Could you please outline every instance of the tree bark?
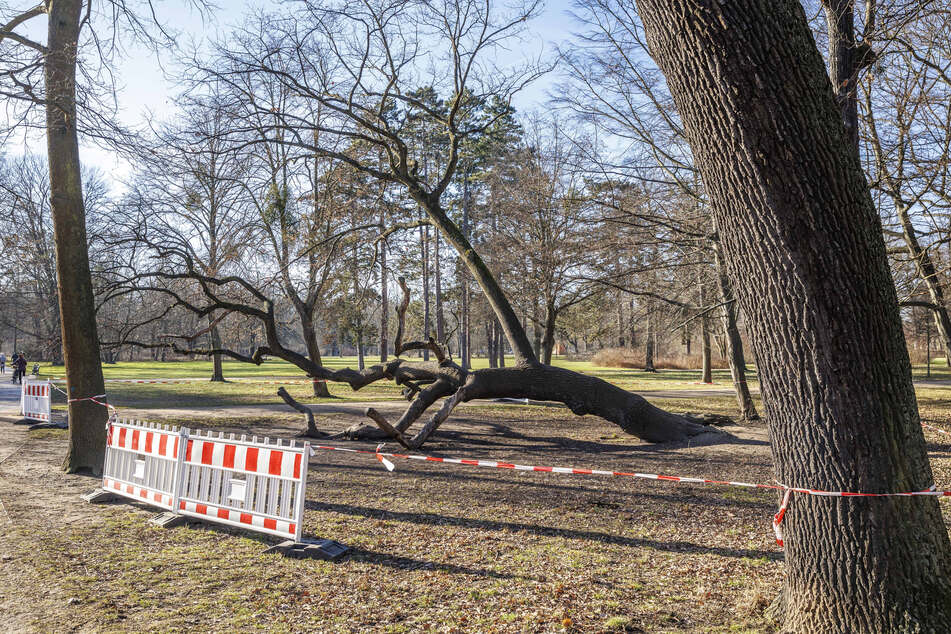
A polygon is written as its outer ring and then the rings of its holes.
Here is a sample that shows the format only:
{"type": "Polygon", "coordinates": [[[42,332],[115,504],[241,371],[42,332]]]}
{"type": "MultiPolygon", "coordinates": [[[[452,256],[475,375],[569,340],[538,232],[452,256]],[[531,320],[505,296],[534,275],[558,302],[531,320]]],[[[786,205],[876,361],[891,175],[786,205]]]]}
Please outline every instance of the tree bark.
{"type": "MultiPolygon", "coordinates": [[[[217,382],[224,382],[222,359],[222,354],[217,353],[212,355],[213,365],[213,374],[210,381],[217,382]]],[[[212,325],[210,332],[211,345],[212,349],[219,349],[222,347],[220,334],[216,325],[212,325]]],[[[214,324],[214,316],[212,312],[208,316],[209,324],[214,324]]]]}
{"type": "MultiPolygon", "coordinates": [[[[381,303],[380,326],[379,340],[380,352],[380,360],[382,364],[388,360],[388,324],[389,314],[387,277],[388,272],[386,260],[386,251],[387,249],[385,241],[380,243],[381,289],[381,303]]],[[[386,219],[382,206],[379,219],[381,226],[384,226],[386,219]]],[[[438,276],[437,278],[437,291],[438,289],[438,276]]]]}
{"type": "MultiPolygon", "coordinates": [[[[298,311],[302,329],[302,334],[309,359],[318,366],[322,366],[322,360],[315,327],[312,316],[304,310],[300,310],[305,307],[300,306],[298,311]]],[[[331,396],[327,383],[314,381],[313,384],[313,396],[321,398],[327,398],[331,396]]]]}
{"type": "Polygon", "coordinates": [[[644,371],[653,373],[657,371],[654,365],[655,343],[655,334],[653,326],[653,317],[650,304],[648,304],[646,319],[647,323],[645,342],[645,362],[644,371]]]}
{"type": "Polygon", "coordinates": [[[858,73],[864,64],[867,46],[857,47],[855,29],[854,0],[821,0],[825,12],[828,38],[829,74],[849,143],[857,157],[859,152],[859,136],[857,98],[858,73]]]}
{"type": "MultiPolygon", "coordinates": [[[[835,491],[899,492],[924,490],[933,484],[911,377],[911,370],[878,216],[800,3],[794,0],[637,0],[651,53],[665,74],[712,205],[728,269],[747,320],[759,367],[777,479],[786,485],[835,491]]],[[[951,631],[951,546],[936,498],[832,498],[796,495],[785,518],[787,576],[780,604],[786,631],[827,632],[951,631]]]]}
{"type": "MultiPolygon", "coordinates": [[[[48,50],[45,67],[47,106],[47,127],[51,206],[54,228],[63,353],[69,398],[80,399],[103,395],[105,390],[101,367],[93,291],[88,259],[88,247],[76,123],[76,66],[82,2],[78,0],[54,0],[48,4],[48,50]]],[[[68,472],[89,472],[101,476],[105,452],[107,410],[103,407],[90,401],[69,402],[69,445],[63,468],[68,472]]]]}
{"type": "Polygon", "coordinates": [[[559,311],[551,302],[546,307],[546,311],[543,332],[543,337],[541,342],[543,359],[541,360],[546,364],[551,364],[555,340],[555,336],[557,316],[559,311]]]}
{"type": "Polygon", "coordinates": [[[435,294],[436,326],[436,339],[439,343],[446,344],[445,322],[442,293],[441,274],[440,236],[438,230],[434,236],[435,258],[435,268],[434,272],[435,294]]]}
{"type": "MultiPolygon", "coordinates": [[[[429,225],[419,227],[422,259],[423,309],[424,316],[423,321],[423,338],[425,339],[431,336],[430,299],[429,240],[429,225]]],[[[423,349],[422,354],[425,361],[429,361],[429,349],[423,349]]]]}

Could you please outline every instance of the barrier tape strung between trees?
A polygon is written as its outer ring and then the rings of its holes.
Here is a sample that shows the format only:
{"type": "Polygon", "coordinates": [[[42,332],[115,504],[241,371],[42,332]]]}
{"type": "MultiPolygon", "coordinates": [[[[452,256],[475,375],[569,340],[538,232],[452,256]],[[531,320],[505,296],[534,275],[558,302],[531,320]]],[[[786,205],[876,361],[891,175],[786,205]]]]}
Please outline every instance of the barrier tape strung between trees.
{"type": "Polygon", "coordinates": [[[934,485],[920,491],[889,493],[876,493],[837,491],[830,491],[800,487],[790,487],[780,483],[774,484],[765,484],[635,472],[628,472],[569,467],[538,466],[487,460],[437,457],[432,456],[394,453],[383,453],[381,445],[374,451],[319,445],[311,445],[311,455],[315,455],[316,450],[334,451],[367,455],[372,455],[384,465],[389,472],[396,468],[387,458],[412,460],[479,467],[577,475],[599,475],[615,477],[625,477],[673,482],[739,487],[783,491],[783,497],[778,511],[774,516],[772,524],[777,544],[782,547],[784,543],[781,525],[786,514],[792,493],[826,497],[913,497],[918,496],[947,497],[951,496],[951,491],[938,491],[934,485]]]}
{"type": "MultiPolygon", "coordinates": [[[[440,457],[415,454],[390,453],[381,451],[384,445],[380,443],[374,451],[321,445],[309,445],[309,456],[314,456],[318,450],[339,452],[373,456],[389,471],[395,471],[395,466],[389,458],[512,470],[577,475],[598,475],[614,477],[625,477],[683,483],[751,488],[782,491],[783,495],[779,508],[772,521],[776,542],[781,547],[785,546],[781,525],[788,510],[788,505],[793,493],[824,497],[951,497],[951,491],[938,490],[934,484],[920,491],[878,493],[843,491],[831,491],[801,487],[790,487],[778,482],[774,484],[753,483],[670,475],[570,467],[540,466],[487,460],[440,457]]],[[[88,400],[110,409],[110,423],[118,417],[116,407],[97,399],[105,398],[104,394],[99,396],[68,400],[72,402],[88,400]]],[[[922,422],[922,427],[946,435],[951,433],[947,431],[922,422]]],[[[206,508],[198,512],[211,515],[206,508]]],[[[300,531],[299,523],[291,532],[300,531]]],[[[53,387],[65,395],[65,392],[54,385],[53,387]]],[[[196,514],[193,509],[188,509],[192,514],[196,514]]]]}
{"type": "Polygon", "coordinates": [[[87,401],[106,407],[109,412],[109,416],[108,421],[113,421],[118,419],[118,411],[116,407],[104,400],[108,397],[105,393],[89,397],[75,398],[69,398],[68,393],[53,383],[49,383],[51,387],[65,396],[67,403],[71,403],[87,401]]]}
{"type": "MultiPolygon", "coordinates": [[[[104,379],[104,383],[141,384],[181,384],[211,382],[208,378],[182,378],[180,379],[104,379]]],[[[299,384],[322,383],[326,382],[326,379],[315,378],[309,379],[289,379],[285,380],[263,379],[259,379],[252,377],[237,377],[228,380],[227,382],[236,382],[272,384],[299,384]]],[[[49,381],[65,381],[64,377],[50,377],[49,381]]]]}

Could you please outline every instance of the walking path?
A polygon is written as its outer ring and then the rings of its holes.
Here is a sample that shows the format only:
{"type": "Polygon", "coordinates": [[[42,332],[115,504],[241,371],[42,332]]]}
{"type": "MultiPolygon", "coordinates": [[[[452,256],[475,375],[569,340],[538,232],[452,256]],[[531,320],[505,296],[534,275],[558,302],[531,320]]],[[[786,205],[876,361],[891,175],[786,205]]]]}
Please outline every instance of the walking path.
{"type": "Polygon", "coordinates": [[[9,372],[4,374],[0,374],[0,410],[7,411],[14,409],[18,410],[20,405],[20,400],[21,388],[20,384],[15,384],[10,381],[12,376],[9,372]]]}

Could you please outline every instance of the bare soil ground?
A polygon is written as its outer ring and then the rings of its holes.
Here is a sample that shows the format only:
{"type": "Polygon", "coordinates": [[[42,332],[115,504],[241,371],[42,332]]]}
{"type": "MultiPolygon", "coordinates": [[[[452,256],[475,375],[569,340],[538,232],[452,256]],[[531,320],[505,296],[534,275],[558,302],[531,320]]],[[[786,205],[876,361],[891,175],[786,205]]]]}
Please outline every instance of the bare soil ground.
{"type": "MultiPolygon", "coordinates": [[[[780,588],[783,564],[769,525],[779,496],[765,491],[615,478],[509,471],[401,461],[390,474],[373,457],[323,451],[311,460],[304,535],[336,539],[352,547],[352,554],[337,563],[287,559],[262,552],[273,540],[237,530],[200,524],[162,530],[146,523],[156,511],[134,504],[87,505],[78,496],[96,487],[97,481],[60,472],[66,432],[26,430],[7,421],[0,423],[0,608],[5,631],[67,632],[74,631],[473,632],[770,632],[763,609],[780,588]]],[[[480,404],[462,407],[425,448],[426,453],[543,465],[572,466],[771,482],[771,461],[764,427],[731,427],[734,442],[701,446],[644,446],[598,418],[576,418],[562,408],[480,404]]],[[[197,411],[193,420],[176,413],[176,424],[290,438],[302,428],[299,414],[208,417],[197,411]]],[[[360,407],[341,409],[320,419],[322,428],[335,432],[363,419],[360,407]]],[[[937,483],[951,483],[951,446],[931,445],[937,483]]],[[[931,407],[930,422],[948,426],[946,409],[931,407]]],[[[394,417],[405,404],[380,403],[394,417]]],[[[690,409],[689,403],[666,402],[670,409],[690,409]]],[[[946,438],[929,432],[928,440],[946,444],[946,438]]],[[[373,449],[366,442],[336,445],[373,449]]],[[[707,399],[704,412],[720,407],[707,399]]]]}

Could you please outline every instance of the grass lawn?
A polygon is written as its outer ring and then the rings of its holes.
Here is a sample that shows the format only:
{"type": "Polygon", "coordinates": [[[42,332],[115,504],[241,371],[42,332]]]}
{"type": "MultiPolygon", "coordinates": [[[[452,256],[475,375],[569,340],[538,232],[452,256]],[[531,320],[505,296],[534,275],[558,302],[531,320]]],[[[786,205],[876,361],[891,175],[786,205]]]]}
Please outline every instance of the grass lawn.
{"type": "MultiPolygon", "coordinates": [[[[259,366],[233,361],[224,361],[225,384],[201,381],[166,384],[140,384],[108,383],[107,390],[113,403],[120,407],[153,408],[178,406],[199,407],[224,407],[238,405],[259,405],[281,403],[276,394],[279,385],[265,382],[285,378],[289,381],[283,384],[294,399],[311,404],[331,401],[377,401],[402,400],[400,389],[390,381],[379,381],[355,392],[345,384],[330,383],[331,399],[313,398],[310,386],[297,368],[286,362],[272,359],[259,366]]],[[[714,386],[700,383],[700,370],[663,370],[650,374],[637,369],[597,367],[587,361],[573,361],[556,357],[554,365],[597,376],[633,392],[676,391],[732,390],[732,381],[728,370],[713,370],[714,386]]],[[[177,362],[123,362],[103,365],[105,379],[206,379],[211,373],[211,361],[181,361],[177,362]]],[[[323,360],[328,367],[357,367],[357,357],[328,357],[323,360]]],[[[932,364],[932,380],[950,380],[951,372],[943,362],[932,364]]],[[[63,377],[63,368],[46,363],[41,365],[40,376],[63,377]]],[[[758,378],[752,368],[747,380],[754,391],[758,389],[758,378]]],[[[915,366],[914,371],[915,380],[924,380],[924,366],[915,366]]],[[[488,367],[487,359],[474,359],[475,368],[488,367]]],[[[55,402],[61,410],[65,402],[58,394],[55,402]]],[[[695,404],[685,409],[697,410],[699,406],[695,404]]]]}
{"type": "MultiPolygon", "coordinates": [[[[260,366],[234,361],[224,361],[225,384],[201,380],[166,384],[107,383],[107,391],[113,404],[119,407],[148,408],[177,407],[224,407],[240,405],[261,405],[281,402],[276,392],[280,385],[267,382],[287,378],[284,386],[295,399],[307,403],[346,401],[377,401],[402,400],[401,389],[391,381],[379,381],[354,392],[347,384],[329,383],[332,399],[315,399],[305,376],[294,366],[281,360],[271,359],[260,366]]],[[[598,376],[630,391],[643,392],[662,390],[705,390],[711,387],[700,383],[700,370],[663,370],[654,374],[635,369],[596,367],[590,363],[556,358],[555,365],[598,376]]],[[[103,365],[105,379],[200,379],[209,377],[212,369],[211,361],[149,362],[124,362],[103,365]]],[[[330,357],[323,360],[328,367],[357,367],[357,357],[330,357]]],[[[733,389],[728,370],[714,370],[714,387],[725,390],[733,389]]],[[[64,368],[46,363],[41,365],[40,376],[62,378],[64,368]]],[[[65,408],[65,399],[57,393],[54,400],[54,408],[65,408]]],[[[488,367],[487,359],[475,359],[475,368],[488,367]]],[[[757,385],[755,375],[751,373],[750,382],[753,387],[757,385]]]]}

